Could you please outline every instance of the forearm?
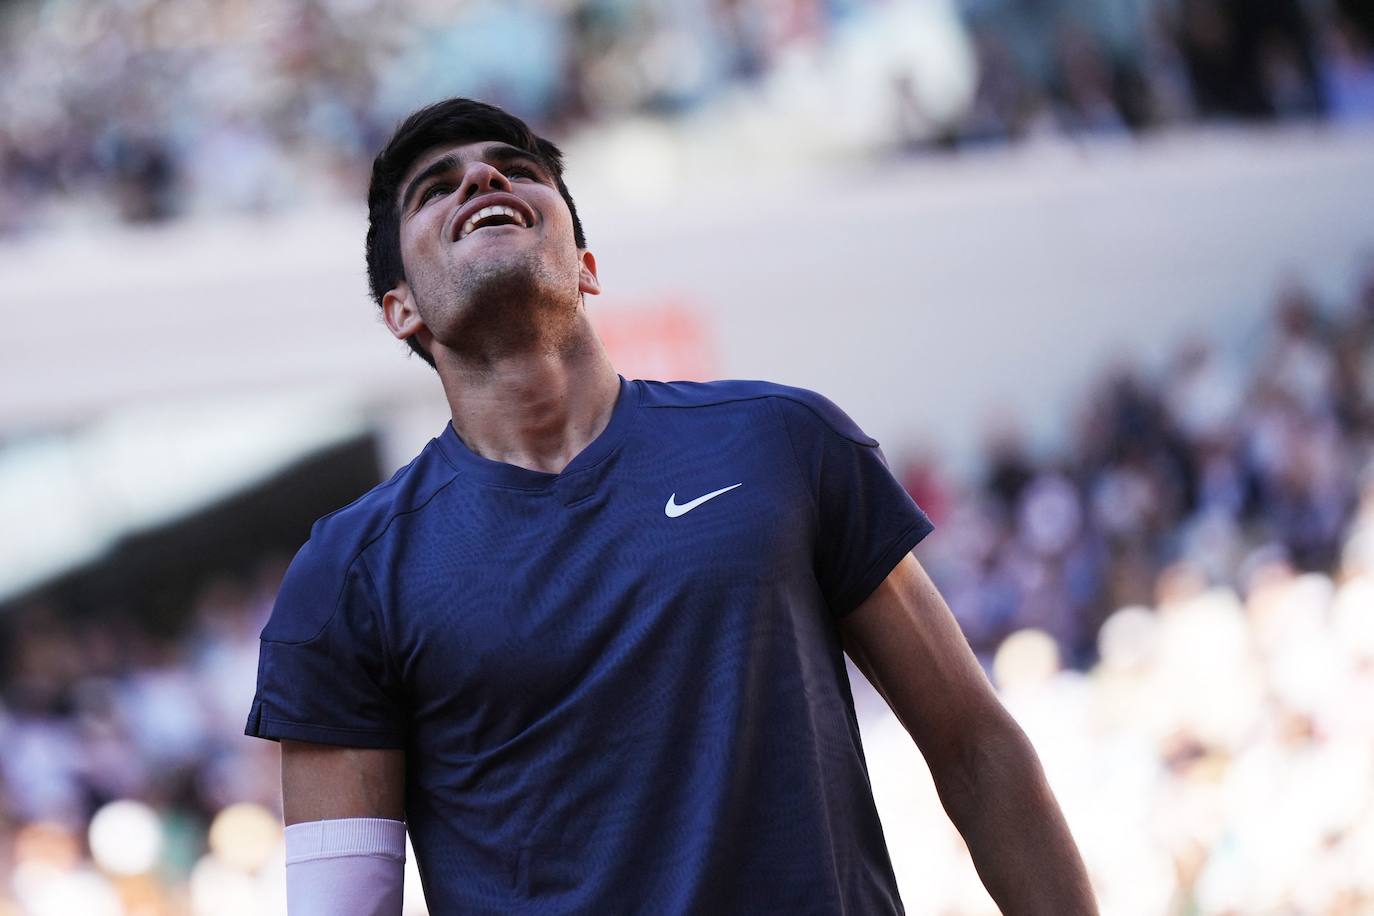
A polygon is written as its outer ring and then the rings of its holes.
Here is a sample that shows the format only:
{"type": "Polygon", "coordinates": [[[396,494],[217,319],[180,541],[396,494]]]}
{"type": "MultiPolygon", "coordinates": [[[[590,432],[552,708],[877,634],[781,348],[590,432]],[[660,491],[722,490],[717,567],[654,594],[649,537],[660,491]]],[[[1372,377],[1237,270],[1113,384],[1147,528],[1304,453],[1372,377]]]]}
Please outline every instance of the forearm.
{"type": "Polygon", "coordinates": [[[1007,716],[996,728],[984,729],[962,757],[960,764],[934,776],[943,805],[967,844],[979,876],[1001,911],[1008,916],[1043,913],[1064,916],[1097,913],[1086,869],[1059,806],[1048,785],[1037,755],[1022,730],[1007,716]]]}

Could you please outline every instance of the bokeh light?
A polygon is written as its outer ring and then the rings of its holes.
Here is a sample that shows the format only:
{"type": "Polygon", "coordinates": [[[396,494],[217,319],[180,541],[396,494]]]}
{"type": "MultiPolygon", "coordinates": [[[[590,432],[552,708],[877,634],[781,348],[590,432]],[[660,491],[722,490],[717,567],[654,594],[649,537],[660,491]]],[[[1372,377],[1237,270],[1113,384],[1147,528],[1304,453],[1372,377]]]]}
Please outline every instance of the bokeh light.
{"type": "Polygon", "coordinates": [[[238,803],[225,808],[215,818],[208,833],[208,845],[215,859],[230,868],[249,874],[257,871],[272,854],[282,839],[283,829],[279,818],[261,805],[250,803],[238,803]]]}
{"type": "Polygon", "coordinates": [[[92,858],[99,867],[113,875],[138,875],[149,871],[156,865],[163,846],[162,826],[156,812],[145,803],[132,800],[121,800],[109,803],[96,812],[91,821],[88,834],[92,858]]]}

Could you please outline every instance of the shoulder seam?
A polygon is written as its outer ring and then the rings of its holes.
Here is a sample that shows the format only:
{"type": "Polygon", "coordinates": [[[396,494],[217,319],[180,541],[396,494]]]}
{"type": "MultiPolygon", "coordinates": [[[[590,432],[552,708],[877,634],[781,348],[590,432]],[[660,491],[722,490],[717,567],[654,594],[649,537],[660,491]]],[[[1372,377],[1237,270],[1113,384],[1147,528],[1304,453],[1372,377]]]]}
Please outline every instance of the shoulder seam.
{"type": "Polygon", "coordinates": [[[647,409],[698,409],[756,400],[783,399],[802,406],[818,419],[828,429],[834,434],[856,445],[867,448],[875,448],[880,447],[878,443],[859,440],[838,429],[822,414],[804,399],[783,391],[771,391],[764,393],[722,397],[696,404],[640,404],[639,407],[647,409]]]}
{"type": "Polygon", "coordinates": [[[784,399],[800,405],[806,409],[834,434],[858,446],[869,448],[875,448],[879,447],[877,443],[872,441],[868,442],[856,439],[837,428],[821,413],[805,400],[785,393],[779,392],[768,396],[784,399]]]}
{"type": "Polygon", "coordinates": [[[405,472],[418,462],[423,451],[402,468],[395,472],[390,479],[380,484],[346,504],[320,517],[316,522],[317,524],[360,503],[368,497],[386,490],[399,483],[405,472]]]}
{"type": "Polygon", "coordinates": [[[364,542],[359,548],[349,566],[371,546],[385,536],[391,525],[400,517],[424,510],[442,491],[452,485],[460,476],[456,473],[436,488],[420,503],[406,509],[397,511],[387,516],[386,520],[374,536],[364,542]]]}
{"type": "Polygon", "coordinates": [[[357,560],[360,569],[366,576],[373,595],[373,616],[382,650],[382,662],[388,676],[394,685],[399,688],[402,682],[394,663],[394,653],[388,637],[386,622],[373,574],[364,556],[365,549],[358,553],[357,560]]]}
{"type": "Polygon", "coordinates": [[[774,392],[766,393],[732,396],[724,396],[699,403],[687,404],[639,404],[638,407],[645,409],[695,409],[769,398],[777,396],[774,392]]]}
{"type": "Polygon", "coordinates": [[[770,409],[776,419],[782,426],[784,435],[788,442],[789,448],[802,490],[807,495],[813,521],[818,531],[820,522],[819,513],[818,496],[813,491],[803,463],[796,447],[786,416],[770,398],[769,405],[770,409]]]}
{"type": "MultiPolygon", "coordinates": [[[[432,491],[419,505],[389,515],[379,531],[358,548],[343,568],[343,572],[333,607],[317,632],[308,638],[299,640],[276,640],[260,637],[263,642],[287,646],[301,646],[319,639],[326,631],[336,615],[340,604],[345,593],[349,574],[367,549],[384,536],[396,519],[404,515],[420,511],[427,507],[434,498],[457,479],[456,474],[432,491]]],[[[380,604],[373,585],[373,601],[380,604]]],[[[372,579],[370,570],[365,570],[371,583],[372,579]]]]}

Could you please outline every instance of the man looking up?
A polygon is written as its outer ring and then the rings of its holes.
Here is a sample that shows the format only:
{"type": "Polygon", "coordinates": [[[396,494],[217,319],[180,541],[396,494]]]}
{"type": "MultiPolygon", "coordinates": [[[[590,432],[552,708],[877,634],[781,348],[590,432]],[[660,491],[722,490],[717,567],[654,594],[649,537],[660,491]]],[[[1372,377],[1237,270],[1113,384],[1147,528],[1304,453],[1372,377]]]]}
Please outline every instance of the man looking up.
{"type": "Polygon", "coordinates": [[[412,114],[375,160],[369,197],[368,277],[388,328],[436,368],[453,421],[391,480],[318,522],[289,570],[262,638],[258,688],[246,732],[281,741],[291,914],[400,914],[404,831],[410,831],[429,908],[437,914],[890,914],[904,912],[869,785],[844,659],[847,650],[914,737],[992,895],[1007,913],[1094,913],[1086,872],[1029,742],[1001,706],[912,549],[933,527],[891,476],[876,444],[831,402],[812,392],[761,382],[667,383],[621,379],[588,322],[583,296],[599,292],[596,266],[562,176],[561,153],[505,111],[455,98],[412,114]]]}

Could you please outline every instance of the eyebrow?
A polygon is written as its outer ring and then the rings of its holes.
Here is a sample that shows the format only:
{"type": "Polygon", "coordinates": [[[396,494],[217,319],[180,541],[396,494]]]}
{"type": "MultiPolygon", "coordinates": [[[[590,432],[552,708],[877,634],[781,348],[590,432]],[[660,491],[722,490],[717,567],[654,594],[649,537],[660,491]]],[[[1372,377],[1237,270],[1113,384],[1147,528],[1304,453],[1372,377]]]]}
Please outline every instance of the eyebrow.
{"type": "MultiPolygon", "coordinates": [[[[401,211],[405,213],[409,209],[416,194],[423,185],[436,176],[461,170],[466,162],[456,153],[451,153],[430,164],[408,183],[402,196],[401,211]]],[[[479,158],[493,165],[502,166],[519,161],[536,166],[541,174],[547,176],[548,171],[538,157],[528,151],[509,145],[499,145],[487,148],[479,158]]]]}

